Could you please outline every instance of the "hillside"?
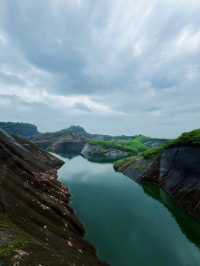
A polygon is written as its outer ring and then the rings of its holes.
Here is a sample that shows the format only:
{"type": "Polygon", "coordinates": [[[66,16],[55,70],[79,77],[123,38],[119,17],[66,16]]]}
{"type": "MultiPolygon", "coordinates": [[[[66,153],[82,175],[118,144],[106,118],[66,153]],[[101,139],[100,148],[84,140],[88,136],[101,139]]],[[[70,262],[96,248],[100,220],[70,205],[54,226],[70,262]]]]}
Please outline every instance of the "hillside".
{"type": "Polygon", "coordinates": [[[0,129],[1,129],[7,132],[8,134],[13,135],[19,136],[30,139],[38,135],[39,133],[37,127],[35,125],[27,123],[23,123],[5,122],[0,122],[0,129]]]}
{"type": "Polygon", "coordinates": [[[67,188],[62,185],[57,179],[57,170],[64,164],[61,160],[41,150],[34,144],[18,137],[15,139],[4,132],[0,130],[0,161],[1,165],[0,176],[0,262],[8,266],[40,266],[70,266],[74,265],[97,266],[106,265],[98,260],[95,250],[89,243],[84,240],[84,235],[85,231],[83,226],[79,221],[73,210],[69,205],[70,201],[70,194],[67,188]]]}
{"type": "Polygon", "coordinates": [[[140,135],[138,136],[116,136],[97,134],[93,134],[89,133],[83,128],[79,126],[71,126],[70,128],[62,130],[57,132],[41,134],[32,139],[33,141],[41,147],[50,151],[59,153],[71,157],[81,154],[89,160],[94,161],[106,162],[115,161],[119,159],[129,157],[130,155],[137,154],[143,152],[149,148],[158,147],[162,144],[168,142],[168,140],[151,138],[140,135]]]}
{"type": "Polygon", "coordinates": [[[160,148],[148,150],[138,156],[133,156],[125,160],[118,161],[114,164],[114,168],[118,171],[123,173],[141,184],[152,183],[166,191],[175,202],[177,206],[182,208],[189,214],[199,220],[200,220],[200,206],[199,202],[200,196],[200,167],[199,169],[200,161],[200,129],[185,133],[184,133],[179,137],[169,143],[164,145],[160,148]]]}
{"type": "Polygon", "coordinates": [[[82,155],[89,160],[93,161],[102,162],[111,162],[131,156],[140,154],[150,149],[154,149],[168,142],[169,140],[152,138],[141,135],[133,136],[118,135],[114,136],[101,134],[96,134],[88,133],[85,129],[78,125],[74,125],[70,127],[59,131],[46,133],[39,133],[37,129],[34,125],[23,123],[1,123],[5,131],[10,134],[17,136],[22,136],[26,138],[31,139],[34,143],[38,145],[43,149],[53,152],[58,153],[69,158],[71,158],[78,155],[82,155]]]}
{"type": "Polygon", "coordinates": [[[39,134],[38,136],[32,138],[32,141],[38,145],[42,148],[50,151],[62,154],[68,157],[72,157],[78,155],[80,155],[82,150],[83,150],[84,146],[92,140],[100,141],[123,140],[129,140],[133,137],[125,136],[113,136],[98,134],[93,134],[89,133],[83,128],[79,126],[70,126],[72,127],[55,132],[39,134]]]}
{"type": "Polygon", "coordinates": [[[150,149],[157,147],[157,148],[164,144],[168,143],[168,140],[162,139],[158,139],[147,137],[140,135],[138,136],[133,136],[132,138],[126,139],[112,139],[108,141],[106,140],[92,140],[86,145],[82,151],[82,155],[88,159],[92,161],[103,162],[112,162],[125,158],[129,158],[130,156],[134,156],[142,154],[150,149]]]}

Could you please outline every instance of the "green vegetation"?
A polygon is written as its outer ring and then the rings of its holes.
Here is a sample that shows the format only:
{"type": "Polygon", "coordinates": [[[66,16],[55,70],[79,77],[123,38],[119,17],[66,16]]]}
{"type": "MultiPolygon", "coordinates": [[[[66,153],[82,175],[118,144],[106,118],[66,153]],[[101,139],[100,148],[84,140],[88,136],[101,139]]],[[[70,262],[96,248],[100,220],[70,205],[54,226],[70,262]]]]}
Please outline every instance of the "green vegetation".
{"type": "Polygon", "coordinates": [[[161,147],[157,148],[151,148],[145,151],[144,151],[143,155],[144,159],[145,159],[147,160],[160,155],[162,152],[168,145],[162,145],[161,147]]]}
{"type": "Polygon", "coordinates": [[[2,234],[9,235],[9,238],[6,244],[0,245],[0,258],[6,258],[11,256],[14,254],[16,250],[22,249],[28,245],[31,241],[31,237],[24,232],[19,229],[16,225],[12,223],[8,217],[4,215],[0,215],[0,232],[1,230],[2,234]]]}
{"type": "Polygon", "coordinates": [[[142,136],[138,136],[134,138],[130,141],[124,142],[126,141],[92,141],[89,143],[103,146],[105,148],[113,148],[129,152],[130,153],[130,157],[120,160],[115,163],[115,168],[118,168],[125,167],[133,162],[137,158],[141,158],[141,155],[145,160],[149,160],[155,157],[160,155],[162,152],[168,148],[175,146],[184,145],[200,145],[200,129],[198,129],[190,132],[184,133],[181,136],[174,140],[168,142],[155,148],[152,148],[146,144],[152,139],[147,137],[142,136]]]}
{"type": "Polygon", "coordinates": [[[174,146],[187,145],[200,145],[200,129],[199,129],[184,133],[181,136],[174,140],[168,143],[157,148],[147,149],[149,150],[144,151],[143,156],[146,159],[150,159],[156,156],[158,156],[166,149],[174,146]]]}
{"type": "Polygon", "coordinates": [[[0,230],[10,229],[10,228],[14,229],[17,227],[10,221],[11,220],[7,218],[7,216],[0,214],[0,230]]]}
{"type": "Polygon", "coordinates": [[[0,258],[6,258],[12,256],[15,252],[17,250],[22,249],[28,245],[29,241],[24,237],[25,238],[19,238],[21,239],[14,240],[5,245],[0,246],[0,258]]]}
{"type": "Polygon", "coordinates": [[[200,145],[200,129],[196,129],[198,130],[194,130],[190,132],[184,133],[178,138],[172,142],[171,142],[170,146],[177,145],[200,145]]]}
{"type": "Polygon", "coordinates": [[[99,145],[105,148],[110,148],[117,149],[119,150],[128,152],[133,155],[136,155],[143,152],[149,148],[143,143],[145,142],[147,138],[142,136],[138,136],[134,138],[130,141],[122,141],[118,140],[110,141],[97,141],[93,140],[88,143],[95,145],[99,145]]]}
{"type": "Polygon", "coordinates": [[[114,165],[115,170],[120,170],[118,169],[122,170],[123,168],[125,169],[131,164],[135,157],[133,156],[129,157],[125,159],[122,159],[115,162],[114,165]]]}
{"type": "Polygon", "coordinates": [[[146,161],[142,155],[138,155],[136,156],[132,156],[125,159],[124,160],[120,160],[114,163],[114,168],[116,171],[123,172],[131,166],[134,165],[134,170],[142,173],[143,172],[147,169],[151,162],[152,161],[147,160],[146,161]]]}
{"type": "Polygon", "coordinates": [[[137,137],[132,140],[133,141],[128,142],[127,146],[131,149],[135,151],[137,153],[143,152],[144,151],[148,149],[148,148],[144,143],[144,142],[146,139],[146,137],[140,136],[137,137]]]}
{"type": "MultiPolygon", "coordinates": [[[[142,170],[142,168],[146,166],[151,160],[152,159],[159,156],[163,151],[171,147],[181,146],[182,145],[191,146],[195,146],[200,145],[200,129],[185,133],[184,132],[181,136],[174,140],[168,142],[156,148],[151,148],[145,145],[146,149],[141,152],[140,151],[137,155],[128,157],[128,158],[116,161],[114,165],[115,170],[122,172],[126,169],[128,168],[128,166],[133,164],[135,168],[142,170]]],[[[139,140],[137,137],[135,142],[132,143],[136,143],[135,147],[139,147],[139,151],[140,149],[142,151],[142,144],[140,147],[140,141],[143,145],[143,142],[145,142],[145,139],[139,137],[139,140]]]]}

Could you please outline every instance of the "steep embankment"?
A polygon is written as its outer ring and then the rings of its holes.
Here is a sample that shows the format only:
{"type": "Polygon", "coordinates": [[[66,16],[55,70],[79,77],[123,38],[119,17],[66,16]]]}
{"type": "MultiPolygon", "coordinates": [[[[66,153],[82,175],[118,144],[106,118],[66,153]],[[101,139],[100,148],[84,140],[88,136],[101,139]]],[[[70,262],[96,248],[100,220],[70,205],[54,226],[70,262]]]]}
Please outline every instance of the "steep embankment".
{"type": "Polygon", "coordinates": [[[119,162],[115,164],[115,169],[122,172],[133,179],[140,183],[152,183],[157,185],[168,193],[173,198],[176,205],[184,209],[188,213],[200,221],[200,144],[200,130],[196,130],[182,135],[181,137],[160,149],[152,151],[146,158],[146,159],[142,156],[138,158],[137,157],[129,158],[128,160],[119,162]]]}
{"type": "Polygon", "coordinates": [[[39,135],[31,140],[42,148],[50,151],[71,156],[80,154],[84,146],[90,138],[89,137],[88,133],[82,128],[78,126],[72,126],[72,127],[57,132],[45,133],[39,135]]]}
{"type": "Polygon", "coordinates": [[[69,206],[70,195],[68,190],[57,180],[57,169],[62,166],[63,162],[55,157],[37,148],[37,146],[25,140],[18,138],[14,139],[2,131],[0,131],[0,162],[1,166],[0,175],[0,264],[2,260],[6,265],[29,266],[36,266],[40,265],[47,266],[58,266],[83,265],[88,266],[101,265],[105,265],[98,260],[94,248],[84,240],[84,228],[77,218],[73,211],[69,206]]]}

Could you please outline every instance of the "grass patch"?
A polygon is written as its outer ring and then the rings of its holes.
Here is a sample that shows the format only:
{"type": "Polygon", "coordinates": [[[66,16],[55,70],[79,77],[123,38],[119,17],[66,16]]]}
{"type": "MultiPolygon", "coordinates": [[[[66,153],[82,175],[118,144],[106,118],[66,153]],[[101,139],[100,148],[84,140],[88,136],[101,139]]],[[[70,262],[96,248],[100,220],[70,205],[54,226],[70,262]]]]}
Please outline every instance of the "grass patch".
{"type": "Polygon", "coordinates": [[[0,230],[3,229],[16,229],[16,225],[11,222],[8,218],[4,216],[2,218],[2,215],[0,215],[0,230]]]}
{"type": "Polygon", "coordinates": [[[131,157],[129,157],[125,159],[119,160],[114,163],[114,169],[116,170],[120,170],[118,169],[122,170],[123,168],[125,169],[131,164],[135,157],[133,156],[131,157]]]}
{"type": "Polygon", "coordinates": [[[90,144],[94,145],[98,145],[106,149],[115,149],[127,152],[131,153],[129,154],[132,155],[136,155],[139,153],[141,153],[148,149],[148,148],[143,142],[146,137],[140,136],[133,138],[133,140],[129,141],[97,141],[93,140],[89,142],[90,144]]]}
{"type": "Polygon", "coordinates": [[[128,166],[134,166],[134,169],[141,173],[145,171],[148,167],[149,166],[151,161],[144,159],[145,158],[141,155],[136,155],[138,156],[134,156],[127,158],[126,159],[117,161],[114,165],[114,168],[116,171],[123,172],[127,169],[130,167],[128,166]]]}
{"type": "Polygon", "coordinates": [[[149,159],[153,158],[160,155],[164,150],[167,146],[168,145],[164,145],[158,148],[152,148],[145,151],[144,151],[143,155],[144,159],[148,160],[149,159]]]}
{"type": "Polygon", "coordinates": [[[171,141],[168,143],[163,145],[158,148],[155,148],[149,149],[143,152],[143,157],[146,159],[150,159],[160,155],[163,151],[169,148],[183,145],[194,146],[199,146],[200,144],[200,129],[199,129],[184,133],[181,136],[176,139],[171,141]]]}
{"type": "Polygon", "coordinates": [[[23,236],[20,237],[18,236],[19,239],[12,241],[8,244],[0,246],[0,258],[6,258],[11,256],[16,253],[14,252],[19,249],[23,249],[25,247],[30,243],[29,238],[28,240],[25,236],[21,237],[23,236]]]}
{"type": "Polygon", "coordinates": [[[1,231],[3,235],[4,232],[6,237],[7,233],[9,235],[8,239],[5,244],[0,245],[0,258],[7,258],[15,254],[16,250],[25,248],[30,242],[31,244],[31,236],[30,236],[19,228],[5,215],[0,215],[0,231],[1,231]]]}
{"type": "Polygon", "coordinates": [[[194,130],[190,132],[184,133],[178,138],[176,140],[172,141],[169,145],[173,146],[174,145],[200,145],[200,129],[196,129],[198,130],[194,130]]]}
{"type": "MultiPolygon", "coordinates": [[[[120,160],[116,162],[115,161],[114,167],[115,169],[123,172],[123,169],[125,169],[131,164],[137,165],[137,162],[142,161],[141,159],[150,160],[156,157],[160,156],[161,153],[166,149],[178,146],[185,145],[192,146],[196,146],[200,145],[200,129],[198,129],[187,133],[183,133],[181,136],[176,139],[171,141],[156,148],[150,148],[146,146],[141,145],[142,142],[148,141],[148,138],[144,139],[146,138],[142,136],[137,137],[135,141],[131,141],[133,144],[133,148],[137,148],[139,152],[134,156],[129,157],[125,159],[120,160]]],[[[141,166],[138,163],[139,167],[141,166]]],[[[131,145],[130,142],[129,145],[131,145]]]]}

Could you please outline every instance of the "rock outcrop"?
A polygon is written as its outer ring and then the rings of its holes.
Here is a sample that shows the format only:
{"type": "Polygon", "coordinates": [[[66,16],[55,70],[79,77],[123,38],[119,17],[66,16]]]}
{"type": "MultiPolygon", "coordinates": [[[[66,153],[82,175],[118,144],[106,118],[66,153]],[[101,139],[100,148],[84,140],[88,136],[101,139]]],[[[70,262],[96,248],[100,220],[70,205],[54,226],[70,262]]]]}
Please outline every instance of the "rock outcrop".
{"type": "Polygon", "coordinates": [[[1,166],[0,173],[0,264],[6,265],[27,266],[69,266],[76,265],[95,266],[106,265],[98,260],[95,250],[88,242],[84,240],[84,228],[69,205],[70,197],[70,192],[57,179],[57,169],[61,167],[63,162],[55,157],[41,150],[34,144],[28,141],[11,137],[4,132],[0,130],[0,162],[1,166]]]}
{"type": "Polygon", "coordinates": [[[43,133],[32,139],[33,142],[42,148],[53,152],[65,155],[71,157],[75,156],[80,155],[81,152],[84,146],[89,140],[90,138],[88,134],[85,130],[78,126],[72,126],[70,128],[56,132],[48,133],[43,133]]]}
{"type": "Polygon", "coordinates": [[[127,157],[130,155],[129,153],[125,151],[119,150],[112,148],[106,148],[100,145],[92,144],[89,143],[85,145],[81,153],[84,157],[90,161],[99,162],[113,162],[127,157]]]}
{"type": "Polygon", "coordinates": [[[181,143],[178,144],[170,145],[161,152],[160,155],[148,160],[141,157],[137,159],[130,159],[126,163],[126,161],[119,163],[115,165],[115,169],[123,173],[139,183],[144,184],[152,183],[157,185],[169,194],[169,195],[174,201],[177,206],[183,209],[190,215],[200,221],[200,151],[200,145],[193,145],[181,143]]]}
{"type": "Polygon", "coordinates": [[[180,146],[172,147],[163,151],[159,158],[156,159],[153,164],[144,175],[140,179],[140,183],[149,182],[154,183],[158,185],[168,193],[174,200],[177,205],[185,210],[189,214],[194,217],[200,220],[200,159],[200,147],[180,146]]]}
{"type": "Polygon", "coordinates": [[[137,156],[133,156],[129,157],[126,159],[118,161],[114,163],[114,167],[115,171],[120,172],[129,177],[135,181],[140,182],[140,179],[153,164],[153,160],[148,160],[144,159],[141,155],[137,156]]]}
{"type": "Polygon", "coordinates": [[[92,140],[107,141],[114,140],[119,140],[127,141],[132,139],[132,137],[124,136],[113,136],[97,134],[92,134],[88,133],[85,129],[79,126],[72,126],[68,128],[60,131],[49,133],[44,133],[37,136],[31,140],[42,148],[56,153],[59,153],[65,156],[70,157],[76,156],[81,154],[81,152],[86,144],[90,142],[92,140]]]}

